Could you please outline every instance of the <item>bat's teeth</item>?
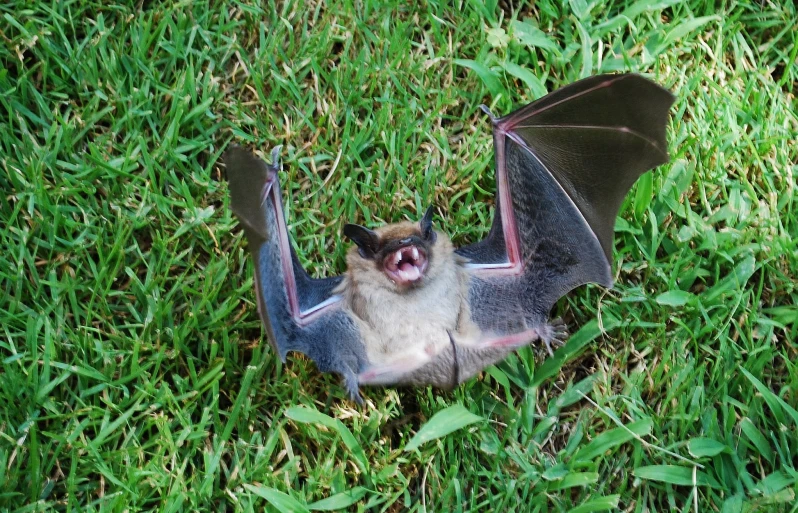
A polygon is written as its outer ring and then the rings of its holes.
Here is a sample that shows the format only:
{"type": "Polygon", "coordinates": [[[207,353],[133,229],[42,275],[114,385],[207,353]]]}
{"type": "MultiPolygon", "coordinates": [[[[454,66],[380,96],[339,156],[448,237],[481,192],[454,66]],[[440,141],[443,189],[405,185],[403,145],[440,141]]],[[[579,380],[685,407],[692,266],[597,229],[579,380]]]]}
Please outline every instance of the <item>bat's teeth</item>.
{"type": "Polygon", "coordinates": [[[415,246],[411,245],[401,248],[390,255],[387,259],[385,265],[389,279],[395,280],[404,285],[412,282],[416,282],[422,278],[426,255],[415,246]]]}

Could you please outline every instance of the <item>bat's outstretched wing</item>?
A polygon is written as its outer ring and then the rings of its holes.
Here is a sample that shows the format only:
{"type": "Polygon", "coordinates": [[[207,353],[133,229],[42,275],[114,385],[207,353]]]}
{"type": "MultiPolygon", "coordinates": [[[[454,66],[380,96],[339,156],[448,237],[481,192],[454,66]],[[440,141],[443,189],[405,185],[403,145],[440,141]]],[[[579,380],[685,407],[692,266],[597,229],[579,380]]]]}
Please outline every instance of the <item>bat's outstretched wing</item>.
{"type": "Polygon", "coordinates": [[[615,220],[623,200],[633,184],[644,172],[668,161],[665,135],[669,109],[675,99],[671,93],[641,76],[626,74],[594,76],[564,87],[502,118],[492,117],[495,151],[497,198],[492,227],[486,239],[457,251],[469,259],[472,276],[469,298],[473,318],[481,329],[497,333],[509,333],[544,325],[555,302],[575,287],[591,282],[612,286],[611,263],[615,220]]]}
{"type": "Polygon", "coordinates": [[[365,365],[366,359],[358,328],[351,318],[341,307],[341,298],[332,293],[342,277],[314,279],[307,274],[298,261],[288,236],[284,218],[277,172],[279,168],[279,146],[272,151],[272,165],[267,164],[246,150],[233,146],[224,157],[231,196],[231,208],[243,224],[255,267],[255,280],[259,314],[266,328],[269,341],[284,362],[288,351],[298,351],[310,357],[322,372],[335,372],[341,374],[351,397],[360,402],[357,375],[365,365]]]}

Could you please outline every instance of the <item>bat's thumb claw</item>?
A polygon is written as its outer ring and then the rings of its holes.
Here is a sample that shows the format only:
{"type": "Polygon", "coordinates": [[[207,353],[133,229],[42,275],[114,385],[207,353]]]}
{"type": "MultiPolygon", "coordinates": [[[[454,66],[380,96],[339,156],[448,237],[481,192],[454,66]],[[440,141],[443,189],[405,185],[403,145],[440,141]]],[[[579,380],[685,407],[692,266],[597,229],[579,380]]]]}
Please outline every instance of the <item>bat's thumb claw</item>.
{"type": "Polygon", "coordinates": [[[495,124],[497,120],[497,119],[486,104],[481,104],[479,107],[484,113],[488,115],[491,120],[491,122],[495,124]]]}
{"type": "Polygon", "coordinates": [[[279,169],[281,165],[280,160],[280,156],[282,145],[277,145],[272,149],[271,154],[271,162],[272,162],[271,166],[276,169],[279,169]]]}

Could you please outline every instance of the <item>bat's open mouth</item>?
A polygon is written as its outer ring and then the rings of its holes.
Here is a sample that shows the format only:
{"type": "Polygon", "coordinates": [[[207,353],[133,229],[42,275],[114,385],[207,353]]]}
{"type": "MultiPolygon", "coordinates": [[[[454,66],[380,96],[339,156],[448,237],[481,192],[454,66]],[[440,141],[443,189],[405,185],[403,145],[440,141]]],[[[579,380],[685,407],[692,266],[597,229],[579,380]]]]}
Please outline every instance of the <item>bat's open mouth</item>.
{"type": "Polygon", "coordinates": [[[384,261],[384,270],[389,279],[400,285],[405,285],[419,281],[423,276],[426,270],[428,262],[427,257],[424,250],[414,245],[410,245],[401,248],[389,254],[384,261]]]}

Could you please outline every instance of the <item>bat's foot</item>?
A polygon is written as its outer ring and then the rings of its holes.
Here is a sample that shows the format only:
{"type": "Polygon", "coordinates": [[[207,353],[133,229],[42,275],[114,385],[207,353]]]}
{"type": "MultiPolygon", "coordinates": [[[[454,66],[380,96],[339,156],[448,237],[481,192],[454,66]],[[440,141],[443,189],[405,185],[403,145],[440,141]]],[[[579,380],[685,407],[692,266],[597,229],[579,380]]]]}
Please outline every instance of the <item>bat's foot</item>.
{"type": "Polygon", "coordinates": [[[550,323],[538,329],[539,338],[544,344],[549,356],[553,356],[553,351],[552,347],[559,347],[563,345],[569,334],[565,322],[560,318],[556,318],[550,323]]]}
{"type": "Polygon", "coordinates": [[[364,403],[363,397],[361,395],[359,389],[359,383],[357,375],[353,373],[348,373],[344,377],[344,384],[348,394],[351,400],[362,406],[364,403]]]}

